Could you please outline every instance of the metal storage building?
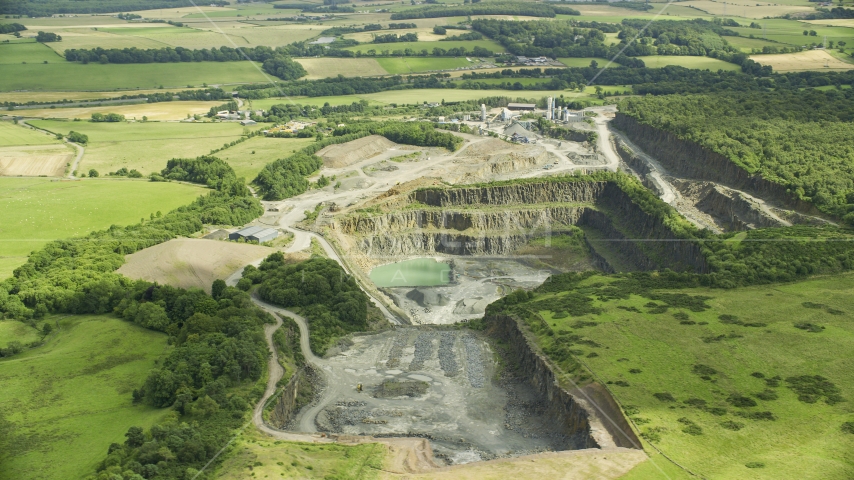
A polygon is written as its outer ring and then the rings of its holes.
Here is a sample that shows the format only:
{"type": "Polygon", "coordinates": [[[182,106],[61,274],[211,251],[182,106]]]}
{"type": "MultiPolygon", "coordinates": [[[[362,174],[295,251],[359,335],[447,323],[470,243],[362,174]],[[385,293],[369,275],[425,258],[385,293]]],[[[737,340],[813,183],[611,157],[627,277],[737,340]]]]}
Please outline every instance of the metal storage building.
{"type": "Polygon", "coordinates": [[[250,226],[229,234],[229,240],[237,240],[242,238],[247,241],[256,241],[260,243],[270,241],[278,237],[279,232],[275,229],[258,226],[250,226]]]}

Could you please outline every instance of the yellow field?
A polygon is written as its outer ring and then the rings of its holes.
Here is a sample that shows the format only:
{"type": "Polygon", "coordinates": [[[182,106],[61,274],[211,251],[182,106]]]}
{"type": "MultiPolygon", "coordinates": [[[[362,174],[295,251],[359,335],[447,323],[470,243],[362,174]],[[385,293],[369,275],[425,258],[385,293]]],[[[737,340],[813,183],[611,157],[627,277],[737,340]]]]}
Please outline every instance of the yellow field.
{"type": "MultiPolygon", "coordinates": [[[[234,10],[223,7],[200,6],[198,7],[187,7],[163,9],[159,9],[136,11],[133,13],[140,15],[144,18],[169,19],[177,19],[186,15],[195,14],[201,12],[218,12],[226,10],[234,10]]],[[[235,15],[237,12],[235,9],[235,15]]]]}
{"type": "Polygon", "coordinates": [[[822,50],[811,50],[802,52],[785,54],[759,55],[754,55],[749,58],[763,65],[770,65],[775,71],[784,72],[811,70],[850,70],[854,69],[854,64],[849,64],[837,59],[826,52],[822,50]]]}
{"type": "Polygon", "coordinates": [[[296,59],[306,70],[308,74],[304,79],[318,79],[330,77],[334,77],[340,74],[348,77],[359,76],[385,75],[388,73],[375,59],[363,58],[356,59],[356,58],[343,59],[333,58],[308,58],[306,59],[296,59]]]}
{"type": "MultiPolygon", "coordinates": [[[[448,30],[447,35],[438,35],[433,33],[432,28],[415,28],[413,29],[404,29],[376,32],[362,32],[344,35],[345,38],[354,39],[362,43],[371,43],[375,35],[380,35],[394,33],[400,36],[409,33],[416,33],[418,36],[418,41],[438,41],[443,38],[467,32],[463,31],[453,30],[448,30]]],[[[394,44],[377,44],[378,48],[394,44]]],[[[406,23],[410,23],[407,19],[406,23]]]]}
{"type": "Polygon", "coordinates": [[[826,26],[846,27],[850,28],[854,28],[854,19],[825,19],[823,20],[798,20],[802,22],[819,25],[826,26]]]}
{"type": "Polygon", "coordinates": [[[89,119],[93,113],[116,113],[124,115],[128,119],[142,120],[142,116],[147,116],[149,120],[161,121],[186,119],[188,113],[192,115],[197,114],[205,115],[213,107],[221,104],[223,102],[183,101],[165,102],[93,107],[81,107],[46,109],[34,109],[25,111],[28,117],[69,119],[74,118],[89,119]]]}
{"type": "MultiPolygon", "coordinates": [[[[323,28],[317,25],[285,25],[281,26],[256,27],[238,29],[222,28],[229,35],[241,37],[249,44],[255,46],[268,46],[273,47],[280,46],[284,46],[295,42],[308,40],[319,35],[323,28]]],[[[248,25],[242,24],[246,27],[252,27],[248,25]]]]}
{"type": "Polygon", "coordinates": [[[63,145],[39,145],[35,146],[20,146],[0,147],[0,176],[53,176],[57,177],[64,176],[66,166],[73,158],[74,152],[70,147],[63,145]]]}
{"type": "Polygon", "coordinates": [[[792,5],[784,5],[765,3],[757,3],[756,1],[744,0],[728,0],[727,3],[707,0],[698,0],[681,3],[681,5],[694,7],[714,15],[723,15],[725,8],[727,16],[738,16],[746,18],[759,19],[767,17],[779,17],[788,14],[811,12],[815,11],[813,7],[792,5]]]}

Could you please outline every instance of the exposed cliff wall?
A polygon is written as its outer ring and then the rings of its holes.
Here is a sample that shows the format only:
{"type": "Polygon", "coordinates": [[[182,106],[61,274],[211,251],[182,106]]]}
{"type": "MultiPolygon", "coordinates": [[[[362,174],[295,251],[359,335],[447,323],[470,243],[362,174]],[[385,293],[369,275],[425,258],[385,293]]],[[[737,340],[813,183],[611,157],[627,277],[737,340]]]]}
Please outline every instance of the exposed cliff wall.
{"type": "Polygon", "coordinates": [[[300,382],[305,381],[302,369],[293,374],[286,386],[284,388],[276,403],[274,408],[270,413],[269,421],[271,426],[280,429],[285,429],[293,417],[296,413],[296,404],[298,391],[300,386],[300,382]]]}
{"type": "MultiPolygon", "coordinates": [[[[626,246],[633,244],[642,251],[646,259],[639,257],[644,269],[655,269],[668,268],[679,271],[689,270],[699,273],[708,273],[709,267],[696,242],[678,237],[657,217],[648,214],[632,201],[627,194],[614,183],[608,183],[596,205],[607,215],[610,225],[621,232],[625,238],[633,240],[633,242],[626,242],[626,246]]],[[[601,223],[596,225],[598,229],[601,223]]]]}
{"type": "Polygon", "coordinates": [[[416,210],[405,210],[382,215],[368,216],[356,216],[338,220],[338,229],[346,234],[365,233],[394,232],[418,229],[437,229],[463,231],[470,229],[476,229],[480,231],[510,231],[548,228],[552,225],[572,225],[577,223],[585,207],[573,207],[567,206],[494,211],[416,210]]]}
{"type": "Polygon", "coordinates": [[[571,393],[561,388],[557,381],[552,367],[549,361],[528,339],[523,330],[514,318],[502,315],[485,318],[489,330],[489,334],[508,343],[511,358],[538,394],[546,401],[549,416],[559,423],[570,439],[573,449],[618,447],[639,448],[640,443],[616,403],[606,390],[591,385],[571,393]]]}
{"type": "Polygon", "coordinates": [[[502,205],[548,203],[592,203],[598,198],[605,186],[605,182],[545,182],[523,183],[505,185],[461,188],[439,189],[424,189],[413,192],[410,197],[411,201],[419,202],[430,206],[443,207],[466,205],[502,205]]]}
{"type": "Polygon", "coordinates": [[[753,175],[737,165],[723,155],[713,152],[693,142],[680,139],[674,134],[639,122],[632,117],[618,112],[611,124],[623,132],[638,146],[656,159],[673,174],[693,179],[713,181],[737,189],[746,191],[750,194],[776,202],[803,213],[815,215],[820,213],[812,204],[798,199],[786,191],[785,187],[767,180],[758,175],[753,175]]]}

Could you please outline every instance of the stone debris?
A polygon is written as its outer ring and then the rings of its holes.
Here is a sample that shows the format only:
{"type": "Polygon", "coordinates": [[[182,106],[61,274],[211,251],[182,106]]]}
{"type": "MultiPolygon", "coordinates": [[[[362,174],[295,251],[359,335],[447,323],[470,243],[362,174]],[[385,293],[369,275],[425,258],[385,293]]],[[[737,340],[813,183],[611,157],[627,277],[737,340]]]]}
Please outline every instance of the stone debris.
{"type": "Polygon", "coordinates": [[[409,371],[415,371],[423,369],[424,362],[432,358],[433,354],[433,347],[432,342],[435,336],[431,331],[426,333],[420,333],[416,338],[414,343],[415,347],[414,353],[414,357],[409,367],[409,371]]]}
{"type": "Polygon", "coordinates": [[[452,332],[440,332],[440,345],[438,351],[438,355],[440,366],[446,377],[455,377],[458,373],[458,364],[456,360],[456,355],[453,348],[457,336],[452,332]]]}
{"type": "Polygon", "coordinates": [[[482,354],[481,349],[476,340],[472,335],[464,335],[462,338],[466,353],[466,371],[470,385],[474,388],[482,388],[484,384],[484,367],[482,361],[482,354]]]}

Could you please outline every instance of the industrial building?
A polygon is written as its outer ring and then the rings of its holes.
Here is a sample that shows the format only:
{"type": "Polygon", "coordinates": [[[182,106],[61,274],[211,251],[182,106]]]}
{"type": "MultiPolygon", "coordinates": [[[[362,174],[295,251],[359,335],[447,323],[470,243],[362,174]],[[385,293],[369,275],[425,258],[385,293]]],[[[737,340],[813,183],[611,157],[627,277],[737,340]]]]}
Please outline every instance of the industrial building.
{"type": "Polygon", "coordinates": [[[535,104],[519,103],[508,103],[507,109],[514,111],[530,110],[531,111],[535,110],[536,106],[535,104]]]}
{"type": "Polygon", "coordinates": [[[242,239],[246,241],[252,241],[262,243],[273,240],[278,237],[279,232],[275,229],[258,226],[250,226],[229,234],[229,240],[237,240],[242,239]]]}

